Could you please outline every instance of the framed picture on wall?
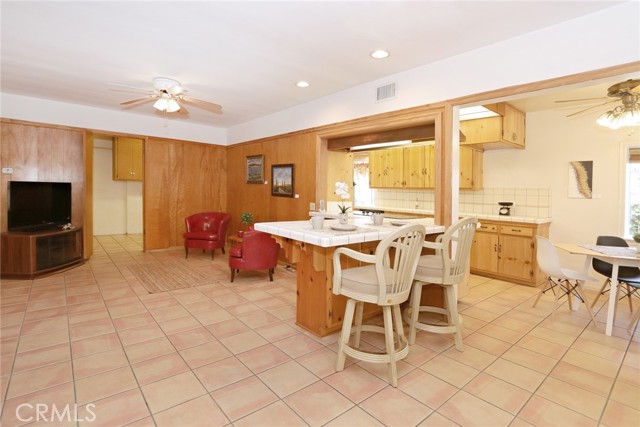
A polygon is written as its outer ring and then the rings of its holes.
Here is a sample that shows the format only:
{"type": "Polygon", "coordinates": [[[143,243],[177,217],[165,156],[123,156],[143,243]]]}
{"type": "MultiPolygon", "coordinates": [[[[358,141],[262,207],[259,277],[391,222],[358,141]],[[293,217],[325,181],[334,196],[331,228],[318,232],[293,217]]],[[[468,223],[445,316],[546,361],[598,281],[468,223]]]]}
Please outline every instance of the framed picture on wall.
{"type": "Polygon", "coordinates": [[[264,181],[264,155],[255,155],[251,156],[246,156],[246,183],[251,183],[262,184],[264,181]]]}
{"type": "Polygon", "coordinates": [[[574,198],[591,199],[593,190],[593,161],[571,161],[569,164],[569,175],[568,194],[569,198],[574,198]]]}
{"type": "Polygon", "coordinates": [[[273,196],[289,197],[294,197],[294,164],[280,164],[278,165],[272,165],[272,174],[271,176],[272,188],[271,192],[273,196]]]}

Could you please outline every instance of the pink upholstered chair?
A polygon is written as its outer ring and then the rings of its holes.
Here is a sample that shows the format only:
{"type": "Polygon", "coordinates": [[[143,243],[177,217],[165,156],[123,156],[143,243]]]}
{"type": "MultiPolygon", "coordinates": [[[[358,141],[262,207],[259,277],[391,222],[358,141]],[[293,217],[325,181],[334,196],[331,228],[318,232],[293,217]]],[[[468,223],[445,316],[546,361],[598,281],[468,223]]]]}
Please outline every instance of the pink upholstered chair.
{"type": "Polygon", "coordinates": [[[185,257],[188,257],[189,248],[198,248],[204,250],[211,250],[211,255],[213,260],[215,249],[220,248],[223,254],[225,253],[224,247],[226,240],[226,235],[228,226],[230,219],[230,215],[223,212],[204,212],[195,214],[185,218],[186,232],[184,233],[185,257]]]}
{"type": "Polygon", "coordinates": [[[229,260],[229,265],[231,272],[231,282],[233,282],[235,277],[235,273],[241,270],[268,270],[270,281],[273,281],[273,276],[274,270],[277,265],[278,256],[280,247],[278,243],[267,233],[255,230],[250,230],[242,232],[242,242],[236,244],[230,249],[229,260]]]}

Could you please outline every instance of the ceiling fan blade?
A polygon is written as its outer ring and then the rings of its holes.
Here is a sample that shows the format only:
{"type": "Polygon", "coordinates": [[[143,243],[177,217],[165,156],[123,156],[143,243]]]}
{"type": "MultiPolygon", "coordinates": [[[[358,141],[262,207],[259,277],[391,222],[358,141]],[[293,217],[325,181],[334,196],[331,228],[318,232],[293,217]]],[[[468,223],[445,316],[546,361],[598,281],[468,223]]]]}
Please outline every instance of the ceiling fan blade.
{"type": "Polygon", "coordinates": [[[220,105],[206,101],[201,100],[184,96],[180,96],[179,99],[187,103],[193,104],[198,107],[206,109],[210,111],[218,114],[222,114],[222,108],[220,105]]]}
{"type": "Polygon", "coordinates": [[[608,96],[618,96],[622,93],[627,93],[636,90],[640,85],[640,79],[630,79],[623,82],[618,83],[613,85],[608,88],[608,96]]]}
{"type": "Polygon", "coordinates": [[[617,100],[612,100],[596,105],[592,106],[587,108],[568,115],[565,117],[572,117],[582,113],[590,110],[596,108],[615,102],[619,102],[619,100],[615,99],[617,100]]]}
{"type": "Polygon", "coordinates": [[[153,95],[149,95],[144,97],[131,99],[126,101],[121,102],[120,105],[128,105],[136,103],[150,101],[154,99],[155,98],[153,95]]]}
{"type": "Polygon", "coordinates": [[[557,100],[553,102],[557,103],[573,102],[584,101],[599,100],[608,99],[605,97],[599,97],[595,98],[587,98],[579,99],[561,100],[557,100]]]}
{"type": "Polygon", "coordinates": [[[110,83],[109,86],[113,86],[109,88],[110,90],[128,92],[150,93],[154,93],[152,92],[154,91],[147,88],[142,88],[138,87],[119,84],[114,83],[110,83]]]}
{"type": "Polygon", "coordinates": [[[188,91],[183,87],[180,85],[175,85],[166,89],[166,92],[172,95],[176,95],[176,96],[186,92],[188,91]]]}
{"type": "Polygon", "coordinates": [[[180,109],[177,112],[182,115],[189,115],[189,111],[185,108],[184,104],[178,100],[175,101],[180,105],[180,109]]]}

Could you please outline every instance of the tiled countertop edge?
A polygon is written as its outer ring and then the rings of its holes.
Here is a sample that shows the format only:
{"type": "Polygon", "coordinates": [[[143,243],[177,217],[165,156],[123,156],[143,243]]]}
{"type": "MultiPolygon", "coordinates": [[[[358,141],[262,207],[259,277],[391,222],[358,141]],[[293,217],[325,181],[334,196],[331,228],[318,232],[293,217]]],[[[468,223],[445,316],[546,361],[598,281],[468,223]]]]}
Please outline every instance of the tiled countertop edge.
{"type": "MultiPolygon", "coordinates": [[[[511,216],[506,216],[486,214],[468,213],[460,212],[459,217],[474,217],[480,220],[487,220],[509,222],[516,222],[538,224],[552,223],[552,218],[548,217],[533,217],[511,216]]],[[[355,210],[362,209],[378,209],[393,212],[422,215],[434,215],[433,211],[420,210],[416,209],[393,208],[375,207],[356,207],[355,210]]]]}

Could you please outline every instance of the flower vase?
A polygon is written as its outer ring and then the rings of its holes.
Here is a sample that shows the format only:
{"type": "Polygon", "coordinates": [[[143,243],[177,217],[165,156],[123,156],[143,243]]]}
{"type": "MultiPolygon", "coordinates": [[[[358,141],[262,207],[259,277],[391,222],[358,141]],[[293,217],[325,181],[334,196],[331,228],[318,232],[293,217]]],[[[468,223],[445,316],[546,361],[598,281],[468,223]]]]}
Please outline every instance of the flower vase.
{"type": "Polygon", "coordinates": [[[338,218],[339,222],[339,223],[344,225],[348,223],[348,213],[340,213],[338,218]]]}

